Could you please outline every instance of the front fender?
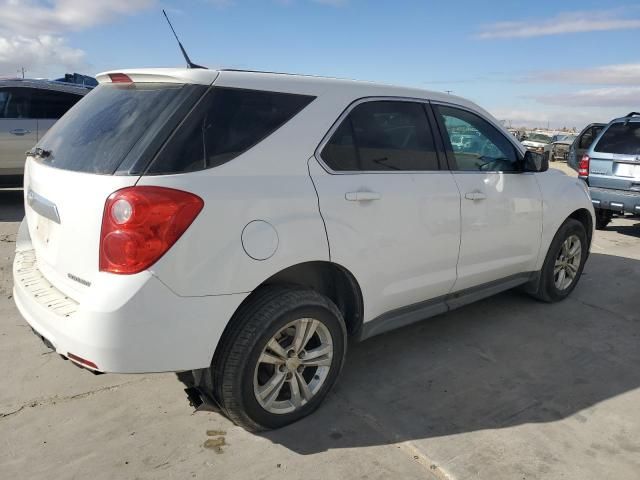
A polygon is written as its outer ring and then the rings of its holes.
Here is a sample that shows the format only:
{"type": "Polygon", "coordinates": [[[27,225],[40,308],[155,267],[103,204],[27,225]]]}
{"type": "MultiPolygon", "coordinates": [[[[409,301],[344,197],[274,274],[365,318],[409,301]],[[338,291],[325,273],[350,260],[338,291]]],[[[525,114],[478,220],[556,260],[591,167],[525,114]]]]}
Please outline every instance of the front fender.
{"type": "Polygon", "coordinates": [[[595,215],[588,188],[583,180],[569,176],[558,170],[552,169],[536,176],[542,193],[543,203],[543,223],[541,245],[536,266],[538,271],[542,268],[547,252],[556,233],[565,220],[577,211],[583,209],[590,213],[592,221],[592,231],[587,233],[592,239],[595,222],[595,215]]]}

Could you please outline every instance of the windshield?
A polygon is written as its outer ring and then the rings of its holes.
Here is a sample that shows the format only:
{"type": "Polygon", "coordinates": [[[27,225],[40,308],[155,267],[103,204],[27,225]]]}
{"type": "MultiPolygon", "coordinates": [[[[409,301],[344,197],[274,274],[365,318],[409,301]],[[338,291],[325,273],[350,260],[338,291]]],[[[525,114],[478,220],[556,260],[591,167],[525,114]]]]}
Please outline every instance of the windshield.
{"type": "Polygon", "coordinates": [[[526,136],[525,140],[536,142],[545,143],[550,143],[552,138],[548,136],[543,134],[537,133],[530,133],[526,136]]]}
{"type": "Polygon", "coordinates": [[[178,84],[146,83],[130,84],[109,83],[101,85],[87,95],[71,109],[50,129],[37,146],[47,153],[42,160],[49,165],[61,169],[100,174],[113,174],[131,151],[141,142],[149,142],[157,131],[158,125],[164,124],[181,102],[190,86],[178,84]]]}

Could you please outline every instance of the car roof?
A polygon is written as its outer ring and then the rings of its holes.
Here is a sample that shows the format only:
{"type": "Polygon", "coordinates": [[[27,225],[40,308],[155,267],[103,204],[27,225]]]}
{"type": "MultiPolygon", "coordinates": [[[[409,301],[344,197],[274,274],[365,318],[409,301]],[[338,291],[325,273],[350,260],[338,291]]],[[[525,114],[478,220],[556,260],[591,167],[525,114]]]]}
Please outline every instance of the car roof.
{"type": "Polygon", "coordinates": [[[32,79],[11,78],[7,79],[0,79],[0,87],[11,87],[28,88],[52,90],[83,95],[91,91],[91,87],[63,82],[43,79],[32,79]]]}
{"type": "Polygon", "coordinates": [[[610,121],[612,122],[609,123],[633,122],[640,122],[640,113],[636,112],[630,112],[630,113],[623,117],[616,118],[610,121]]]}
{"type": "Polygon", "coordinates": [[[99,73],[96,77],[99,83],[110,83],[110,74],[120,73],[130,76],[134,82],[155,82],[192,83],[210,85],[215,81],[217,86],[225,86],[239,88],[258,89],[319,96],[324,94],[340,92],[344,97],[352,99],[381,96],[426,99],[469,107],[489,115],[486,111],[474,103],[461,97],[440,92],[416,88],[403,87],[365,81],[299,74],[233,69],[219,69],[215,70],[179,68],[144,68],[117,70],[99,73]]]}

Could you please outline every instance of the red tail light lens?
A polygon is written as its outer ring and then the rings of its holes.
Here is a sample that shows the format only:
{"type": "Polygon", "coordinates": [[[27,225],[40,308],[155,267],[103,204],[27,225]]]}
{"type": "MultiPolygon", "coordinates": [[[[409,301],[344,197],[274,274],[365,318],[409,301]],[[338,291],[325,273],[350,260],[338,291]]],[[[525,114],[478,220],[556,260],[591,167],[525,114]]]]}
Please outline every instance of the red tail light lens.
{"type": "Polygon", "coordinates": [[[111,73],[113,74],[108,74],[112,83],[132,83],[132,82],[131,78],[127,75],[122,73],[111,73]]]}
{"type": "Polygon", "coordinates": [[[589,170],[590,158],[589,156],[585,154],[581,159],[579,163],[578,170],[578,175],[581,176],[585,177],[589,175],[589,170]]]}
{"type": "Polygon", "coordinates": [[[202,210],[204,203],[200,197],[190,193],[169,188],[149,186],[136,186],[119,190],[110,195],[105,204],[100,241],[99,264],[100,271],[121,274],[133,274],[145,270],[161,258],[182,235],[202,210]]]}

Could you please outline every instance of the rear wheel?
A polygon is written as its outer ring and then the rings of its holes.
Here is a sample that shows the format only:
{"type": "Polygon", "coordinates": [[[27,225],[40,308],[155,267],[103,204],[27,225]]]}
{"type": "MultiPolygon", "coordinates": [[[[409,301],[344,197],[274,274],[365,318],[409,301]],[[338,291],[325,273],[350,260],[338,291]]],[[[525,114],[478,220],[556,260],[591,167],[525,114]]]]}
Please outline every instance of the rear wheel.
{"type": "Polygon", "coordinates": [[[541,300],[549,302],[556,302],[562,300],[568,296],[576,286],[582,273],[588,252],[588,245],[585,227],[582,223],[574,219],[568,219],[559,229],[550,245],[537,285],[532,295],[541,300]]]}
{"type": "Polygon", "coordinates": [[[611,221],[613,215],[611,211],[602,209],[595,209],[596,219],[596,229],[601,230],[605,229],[611,221]]]}
{"type": "Polygon", "coordinates": [[[257,431],[281,427],[296,421],[313,412],[321,403],[337,379],[344,361],[346,350],[346,331],[340,311],[330,300],[314,291],[293,288],[269,287],[259,292],[240,308],[221,344],[210,369],[214,395],[229,418],[237,424],[251,431],[257,431]]]}

